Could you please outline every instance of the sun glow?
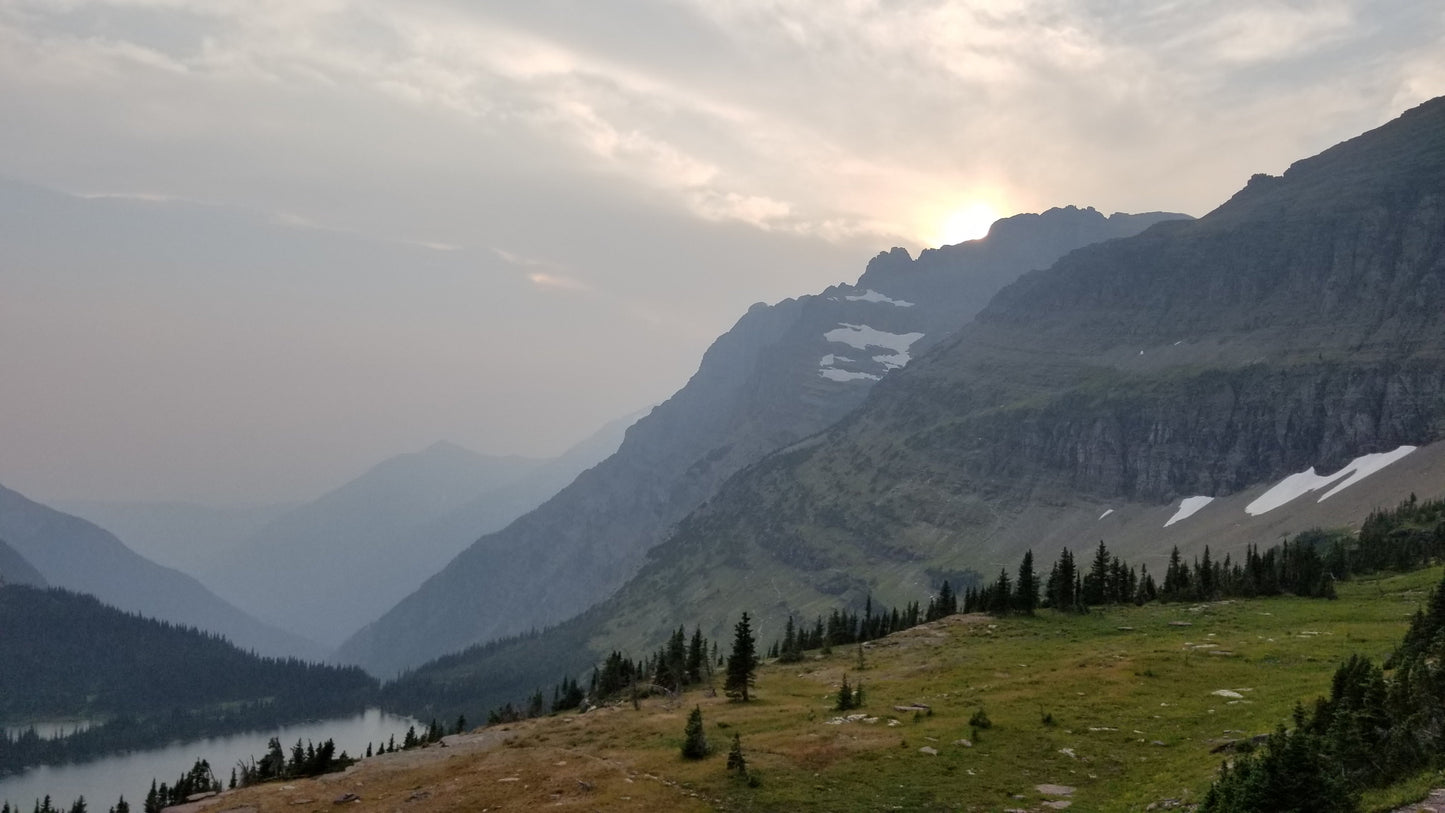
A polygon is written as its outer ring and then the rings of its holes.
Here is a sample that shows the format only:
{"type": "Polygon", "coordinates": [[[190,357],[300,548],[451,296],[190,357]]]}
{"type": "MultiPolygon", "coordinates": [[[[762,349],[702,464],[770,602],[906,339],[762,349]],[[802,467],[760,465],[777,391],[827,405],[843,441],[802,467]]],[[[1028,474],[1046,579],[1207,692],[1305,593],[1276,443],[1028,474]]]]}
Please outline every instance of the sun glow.
{"type": "Polygon", "coordinates": [[[996,210],[986,202],[975,202],[948,213],[938,228],[935,241],[937,245],[949,245],[979,238],[986,236],[991,225],[998,217],[996,210]]]}

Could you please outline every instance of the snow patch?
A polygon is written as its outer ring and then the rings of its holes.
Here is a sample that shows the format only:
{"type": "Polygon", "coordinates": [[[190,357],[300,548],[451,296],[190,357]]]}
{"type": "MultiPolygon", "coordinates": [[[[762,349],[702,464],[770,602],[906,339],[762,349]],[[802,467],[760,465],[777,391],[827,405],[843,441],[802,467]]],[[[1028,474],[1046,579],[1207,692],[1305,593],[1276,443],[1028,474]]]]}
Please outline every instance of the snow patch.
{"type": "Polygon", "coordinates": [[[1103,519],[1114,512],[1114,509],[1111,508],[1104,511],[1098,518],[1099,520],[1103,519]]]}
{"type": "Polygon", "coordinates": [[[819,374],[823,378],[837,382],[844,382],[852,380],[879,380],[880,376],[868,373],[848,371],[830,367],[820,369],[819,374]]]}
{"type": "Polygon", "coordinates": [[[1183,499],[1176,513],[1165,523],[1164,527],[1168,527],[1193,515],[1213,501],[1214,497],[1204,496],[1195,496],[1183,499]]]}
{"type": "Polygon", "coordinates": [[[825,341],[844,344],[859,350],[865,350],[870,347],[881,347],[905,356],[910,346],[923,337],[923,333],[917,332],[902,334],[896,334],[878,330],[865,325],[859,325],[840,323],[839,327],[824,333],[825,341]]]}
{"type": "MultiPolygon", "coordinates": [[[[839,327],[824,333],[824,339],[829,342],[844,344],[864,352],[870,348],[880,348],[891,352],[871,356],[871,360],[880,366],[884,372],[905,366],[912,359],[908,351],[912,344],[923,337],[923,333],[896,334],[878,330],[868,326],[840,323],[839,327]]],[[[881,375],[864,372],[839,369],[838,364],[853,363],[853,359],[831,353],[821,357],[819,375],[832,381],[869,380],[879,380],[881,375]]]]}
{"type": "Polygon", "coordinates": [[[843,298],[849,301],[859,301],[873,303],[884,303],[893,305],[897,307],[913,307],[915,303],[891,298],[872,289],[866,289],[863,294],[846,296],[843,298]]]}
{"type": "Polygon", "coordinates": [[[1249,515],[1259,516],[1302,496],[1340,481],[1316,501],[1321,502],[1406,456],[1418,447],[1405,445],[1389,452],[1368,454],[1358,457],[1335,473],[1328,475],[1318,475],[1313,466],[1305,471],[1288,476],[1244,508],[1249,515]]]}
{"type": "Polygon", "coordinates": [[[897,353],[896,354],[876,355],[872,357],[873,361],[883,365],[888,370],[900,368],[906,365],[910,359],[909,353],[897,353]]]}

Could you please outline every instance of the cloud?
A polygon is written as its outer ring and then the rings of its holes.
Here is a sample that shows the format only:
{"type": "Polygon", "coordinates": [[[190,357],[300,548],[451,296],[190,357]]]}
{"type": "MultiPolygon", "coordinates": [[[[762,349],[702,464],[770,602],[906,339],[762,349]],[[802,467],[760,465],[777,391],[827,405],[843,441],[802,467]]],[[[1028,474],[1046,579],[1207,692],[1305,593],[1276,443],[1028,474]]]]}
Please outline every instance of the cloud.
{"type": "Polygon", "coordinates": [[[571,292],[586,292],[591,290],[590,286],[583,282],[574,278],[559,275],[540,271],[527,273],[527,279],[537,287],[548,290],[571,292]]]}

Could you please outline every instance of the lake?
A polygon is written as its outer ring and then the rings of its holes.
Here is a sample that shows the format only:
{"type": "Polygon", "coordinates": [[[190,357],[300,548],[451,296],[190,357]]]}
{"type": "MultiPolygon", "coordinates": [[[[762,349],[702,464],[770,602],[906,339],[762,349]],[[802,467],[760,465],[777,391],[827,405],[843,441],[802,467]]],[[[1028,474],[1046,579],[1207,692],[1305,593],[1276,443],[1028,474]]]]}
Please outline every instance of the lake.
{"type": "Polygon", "coordinates": [[[90,762],[32,768],[22,773],[0,779],[0,800],[9,801],[11,805],[28,811],[36,800],[49,794],[56,806],[68,810],[75,798],[84,795],[89,809],[103,813],[123,794],[134,810],[139,810],[153,779],[170,784],[187,771],[198,758],[208,759],[222,785],[228,784],[232,767],[242,760],[259,759],[265,752],[269,737],[277,736],[287,752],[298,739],[319,743],[329,738],[354,757],[364,754],[368,743],[376,744],[394,735],[399,746],[409,726],[416,726],[419,735],[425,727],[417,721],[372,709],[350,717],[292,725],[274,730],[236,734],[105,757],[90,762]]]}

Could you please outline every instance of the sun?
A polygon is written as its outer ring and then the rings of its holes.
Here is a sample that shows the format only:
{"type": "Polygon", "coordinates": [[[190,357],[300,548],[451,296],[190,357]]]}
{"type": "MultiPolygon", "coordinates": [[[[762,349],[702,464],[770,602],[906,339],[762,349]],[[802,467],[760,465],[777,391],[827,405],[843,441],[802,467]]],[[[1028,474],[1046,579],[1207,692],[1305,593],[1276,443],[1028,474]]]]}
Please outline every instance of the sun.
{"type": "Polygon", "coordinates": [[[990,227],[998,218],[996,210],[986,202],[974,202],[951,212],[946,216],[938,230],[937,241],[939,245],[949,245],[979,238],[986,236],[990,227]]]}

